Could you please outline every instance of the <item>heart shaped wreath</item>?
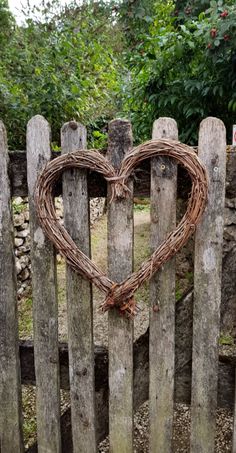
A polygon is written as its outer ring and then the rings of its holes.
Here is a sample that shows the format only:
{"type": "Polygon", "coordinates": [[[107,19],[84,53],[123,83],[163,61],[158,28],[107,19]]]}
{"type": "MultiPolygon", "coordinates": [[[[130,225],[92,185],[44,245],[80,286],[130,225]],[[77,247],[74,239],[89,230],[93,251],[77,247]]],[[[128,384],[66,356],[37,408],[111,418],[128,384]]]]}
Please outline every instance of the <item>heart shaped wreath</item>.
{"type": "Polygon", "coordinates": [[[134,298],[134,293],[143,283],[151,278],[163,264],[175,255],[184,245],[193,232],[203,213],[207,200],[207,190],[208,186],[206,170],[193,150],[188,146],[177,141],[162,139],[147,142],[138,146],[127,153],[122,162],[119,170],[115,170],[111,163],[102,155],[94,150],[81,150],[60,156],[49,162],[38,178],[35,191],[35,200],[38,218],[45,233],[68,263],[75,271],[95,284],[106,296],[102,308],[103,312],[115,306],[123,313],[132,316],[136,313],[134,298]],[[167,156],[172,158],[186,169],[192,180],[192,187],[186,211],[182,219],[176,227],[157,248],[152,255],[141,264],[140,268],[121,283],[114,282],[98,268],[92,260],[79,249],[66,230],[64,226],[59,223],[55,212],[53,191],[55,184],[64,171],[71,168],[82,168],[92,170],[102,174],[111,186],[112,195],[111,200],[128,196],[129,189],[126,184],[127,180],[133,173],[135,168],[144,160],[159,156],[167,156]]]}

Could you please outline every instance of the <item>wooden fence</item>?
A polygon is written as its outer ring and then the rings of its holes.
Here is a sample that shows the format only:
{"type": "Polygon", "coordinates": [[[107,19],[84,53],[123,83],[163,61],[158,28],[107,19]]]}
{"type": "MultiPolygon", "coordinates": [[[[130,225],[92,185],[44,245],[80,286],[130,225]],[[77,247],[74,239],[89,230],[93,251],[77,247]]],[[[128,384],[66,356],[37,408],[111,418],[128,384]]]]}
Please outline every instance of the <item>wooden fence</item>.
{"type": "MultiPolygon", "coordinates": [[[[55,251],[44,235],[36,217],[33,195],[38,174],[52,157],[50,146],[50,126],[42,116],[35,116],[29,122],[27,128],[27,161],[28,189],[26,181],[25,152],[8,153],[5,127],[0,124],[0,437],[0,453],[20,453],[24,451],[22,428],[21,383],[36,386],[37,416],[37,444],[26,451],[44,453],[95,453],[99,442],[109,433],[110,449],[111,453],[131,453],[133,449],[133,413],[149,397],[150,429],[150,453],[167,453],[172,451],[174,401],[191,404],[191,428],[190,451],[194,453],[209,453],[214,451],[216,406],[234,408],[234,359],[219,357],[218,346],[221,291],[221,268],[223,236],[226,159],[226,136],[224,124],[216,118],[207,118],[201,124],[199,134],[198,155],[207,168],[209,176],[209,197],[207,209],[195,235],[194,292],[192,359],[175,344],[181,339],[181,327],[178,322],[178,309],[175,303],[175,263],[173,259],[150,281],[150,329],[133,344],[133,322],[118,315],[116,311],[109,312],[109,349],[93,345],[92,289],[89,283],[68,268],[67,274],[68,345],[58,343],[57,289],[55,251]],[[11,196],[28,194],[30,212],[34,342],[18,341],[17,305],[11,206],[11,196]],[[71,409],[60,417],[60,388],[70,389],[71,409]]],[[[129,182],[130,198],[108,204],[108,273],[113,280],[119,282],[133,271],[133,194],[150,195],[151,213],[151,249],[155,248],[176,223],[177,166],[168,158],[153,158],[150,169],[147,162],[137,171],[134,180],[129,182]]],[[[64,222],[73,239],[86,254],[90,255],[89,196],[106,194],[105,184],[98,175],[89,174],[84,170],[70,170],[63,175],[64,222]]],[[[115,167],[119,166],[123,157],[132,145],[132,132],[130,122],[123,120],[115,120],[110,123],[107,157],[115,167]]],[[[61,152],[66,153],[86,147],[86,129],[80,124],[69,122],[61,130],[61,152]]],[[[178,138],[177,124],[173,119],[161,118],[154,122],[153,138],[178,138]]],[[[236,453],[236,441],[232,449],[236,453]]]]}

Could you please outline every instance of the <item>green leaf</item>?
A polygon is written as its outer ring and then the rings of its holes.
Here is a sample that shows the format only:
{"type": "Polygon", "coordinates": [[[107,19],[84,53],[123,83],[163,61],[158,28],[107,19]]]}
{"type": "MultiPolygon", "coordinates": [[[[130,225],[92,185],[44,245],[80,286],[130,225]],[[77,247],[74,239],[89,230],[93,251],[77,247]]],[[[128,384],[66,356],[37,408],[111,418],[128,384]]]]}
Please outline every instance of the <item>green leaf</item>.
{"type": "Polygon", "coordinates": [[[188,41],[188,46],[192,49],[196,48],[195,47],[195,45],[193,41],[188,41]]]}
{"type": "Polygon", "coordinates": [[[76,95],[79,94],[80,90],[78,86],[76,85],[72,85],[71,88],[71,92],[76,95]]]}

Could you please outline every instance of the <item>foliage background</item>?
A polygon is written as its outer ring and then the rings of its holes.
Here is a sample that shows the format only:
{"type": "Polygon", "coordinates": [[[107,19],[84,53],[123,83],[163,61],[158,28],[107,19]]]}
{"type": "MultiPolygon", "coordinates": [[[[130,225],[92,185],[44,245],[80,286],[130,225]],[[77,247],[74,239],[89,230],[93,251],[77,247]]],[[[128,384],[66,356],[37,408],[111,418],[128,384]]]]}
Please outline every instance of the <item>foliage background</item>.
{"type": "Polygon", "coordinates": [[[230,142],[232,125],[236,121],[236,6],[234,0],[209,1],[140,0],[83,1],[80,7],[74,2],[62,9],[59,0],[43,1],[40,8],[28,8],[25,12],[25,23],[19,26],[9,11],[7,0],[0,0],[0,116],[7,126],[10,149],[25,148],[25,130],[27,122],[31,116],[39,113],[45,116],[52,126],[52,140],[55,150],[59,146],[60,128],[63,122],[74,119],[88,125],[90,146],[101,147],[106,146],[106,135],[107,121],[116,116],[124,116],[130,118],[133,124],[136,143],[149,138],[153,121],[160,116],[173,116],[177,121],[181,132],[180,137],[183,142],[196,144],[199,122],[206,116],[217,116],[225,122],[230,142]]]}

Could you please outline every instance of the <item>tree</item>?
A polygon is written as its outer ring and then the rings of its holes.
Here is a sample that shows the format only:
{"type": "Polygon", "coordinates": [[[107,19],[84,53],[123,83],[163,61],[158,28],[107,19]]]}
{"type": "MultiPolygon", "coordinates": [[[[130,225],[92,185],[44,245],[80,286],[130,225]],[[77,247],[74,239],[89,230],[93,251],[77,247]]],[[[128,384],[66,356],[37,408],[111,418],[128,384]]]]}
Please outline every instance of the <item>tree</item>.
{"type": "Polygon", "coordinates": [[[0,0],[0,17],[3,38],[0,44],[0,115],[8,128],[11,148],[25,148],[25,127],[29,118],[38,112],[46,117],[52,126],[53,140],[55,148],[59,143],[60,128],[63,122],[74,119],[88,125],[90,146],[104,146],[106,137],[106,122],[116,115],[128,116],[132,120],[136,142],[149,138],[153,120],[159,116],[173,116],[178,122],[183,142],[194,144],[200,120],[209,115],[216,115],[225,122],[230,139],[232,122],[236,122],[236,32],[236,6],[234,0],[218,1],[198,0],[135,0],[85,1],[79,6],[74,2],[62,10],[59,0],[42,1],[41,6],[25,12],[25,25],[16,26],[5,0],[0,0]]]}
{"type": "Polygon", "coordinates": [[[159,116],[172,116],[178,121],[182,140],[192,144],[196,143],[196,138],[199,122],[205,117],[211,115],[217,116],[225,122],[228,130],[228,137],[231,137],[232,125],[236,120],[236,98],[235,94],[236,76],[235,66],[236,62],[235,52],[236,48],[235,26],[236,22],[236,6],[229,1],[227,5],[221,1],[212,1],[209,8],[201,13],[198,17],[184,17],[176,14],[176,4],[171,1],[165,2],[159,0],[156,4],[156,12],[147,34],[142,37],[142,41],[136,54],[130,55],[129,64],[131,74],[130,83],[127,89],[128,95],[125,105],[126,111],[129,112],[135,127],[136,134],[138,141],[150,136],[152,121],[159,116]]]}
{"type": "Polygon", "coordinates": [[[6,0],[0,0],[0,48],[4,48],[3,47],[6,43],[14,30],[15,25],[15,21],[14,18],[9,9],[8,1],[6,0]]]}
{"type": "Polygon", "coordinates": [[[59,3],[55,0],[42,5],[40,19],[27,12],[25,26],[15,26],[14,34],[10,36],[7,44],[0,49],[1,66],[0,71],[0,114],[9,131],[10,147],[25,148],[25,126],[31,116],[39,113],[45,116],[52,126],[53,141],[58,145],[61,124],[66,121],[73,119],[80,121],[90,126],[90,130],[96,129],[104,120],[113,116],[117,109],[117,100],[116,95],[119,89],[121,53],[119,47],[122,40],[119,30],[114,22],[111,5],[102,2],[96,3],[85,2],[80,8],[73,4],[62,12],[55,7],[59,3]],[[116,36],[115,44],[113,38],[115,32],[116,36]]]}

